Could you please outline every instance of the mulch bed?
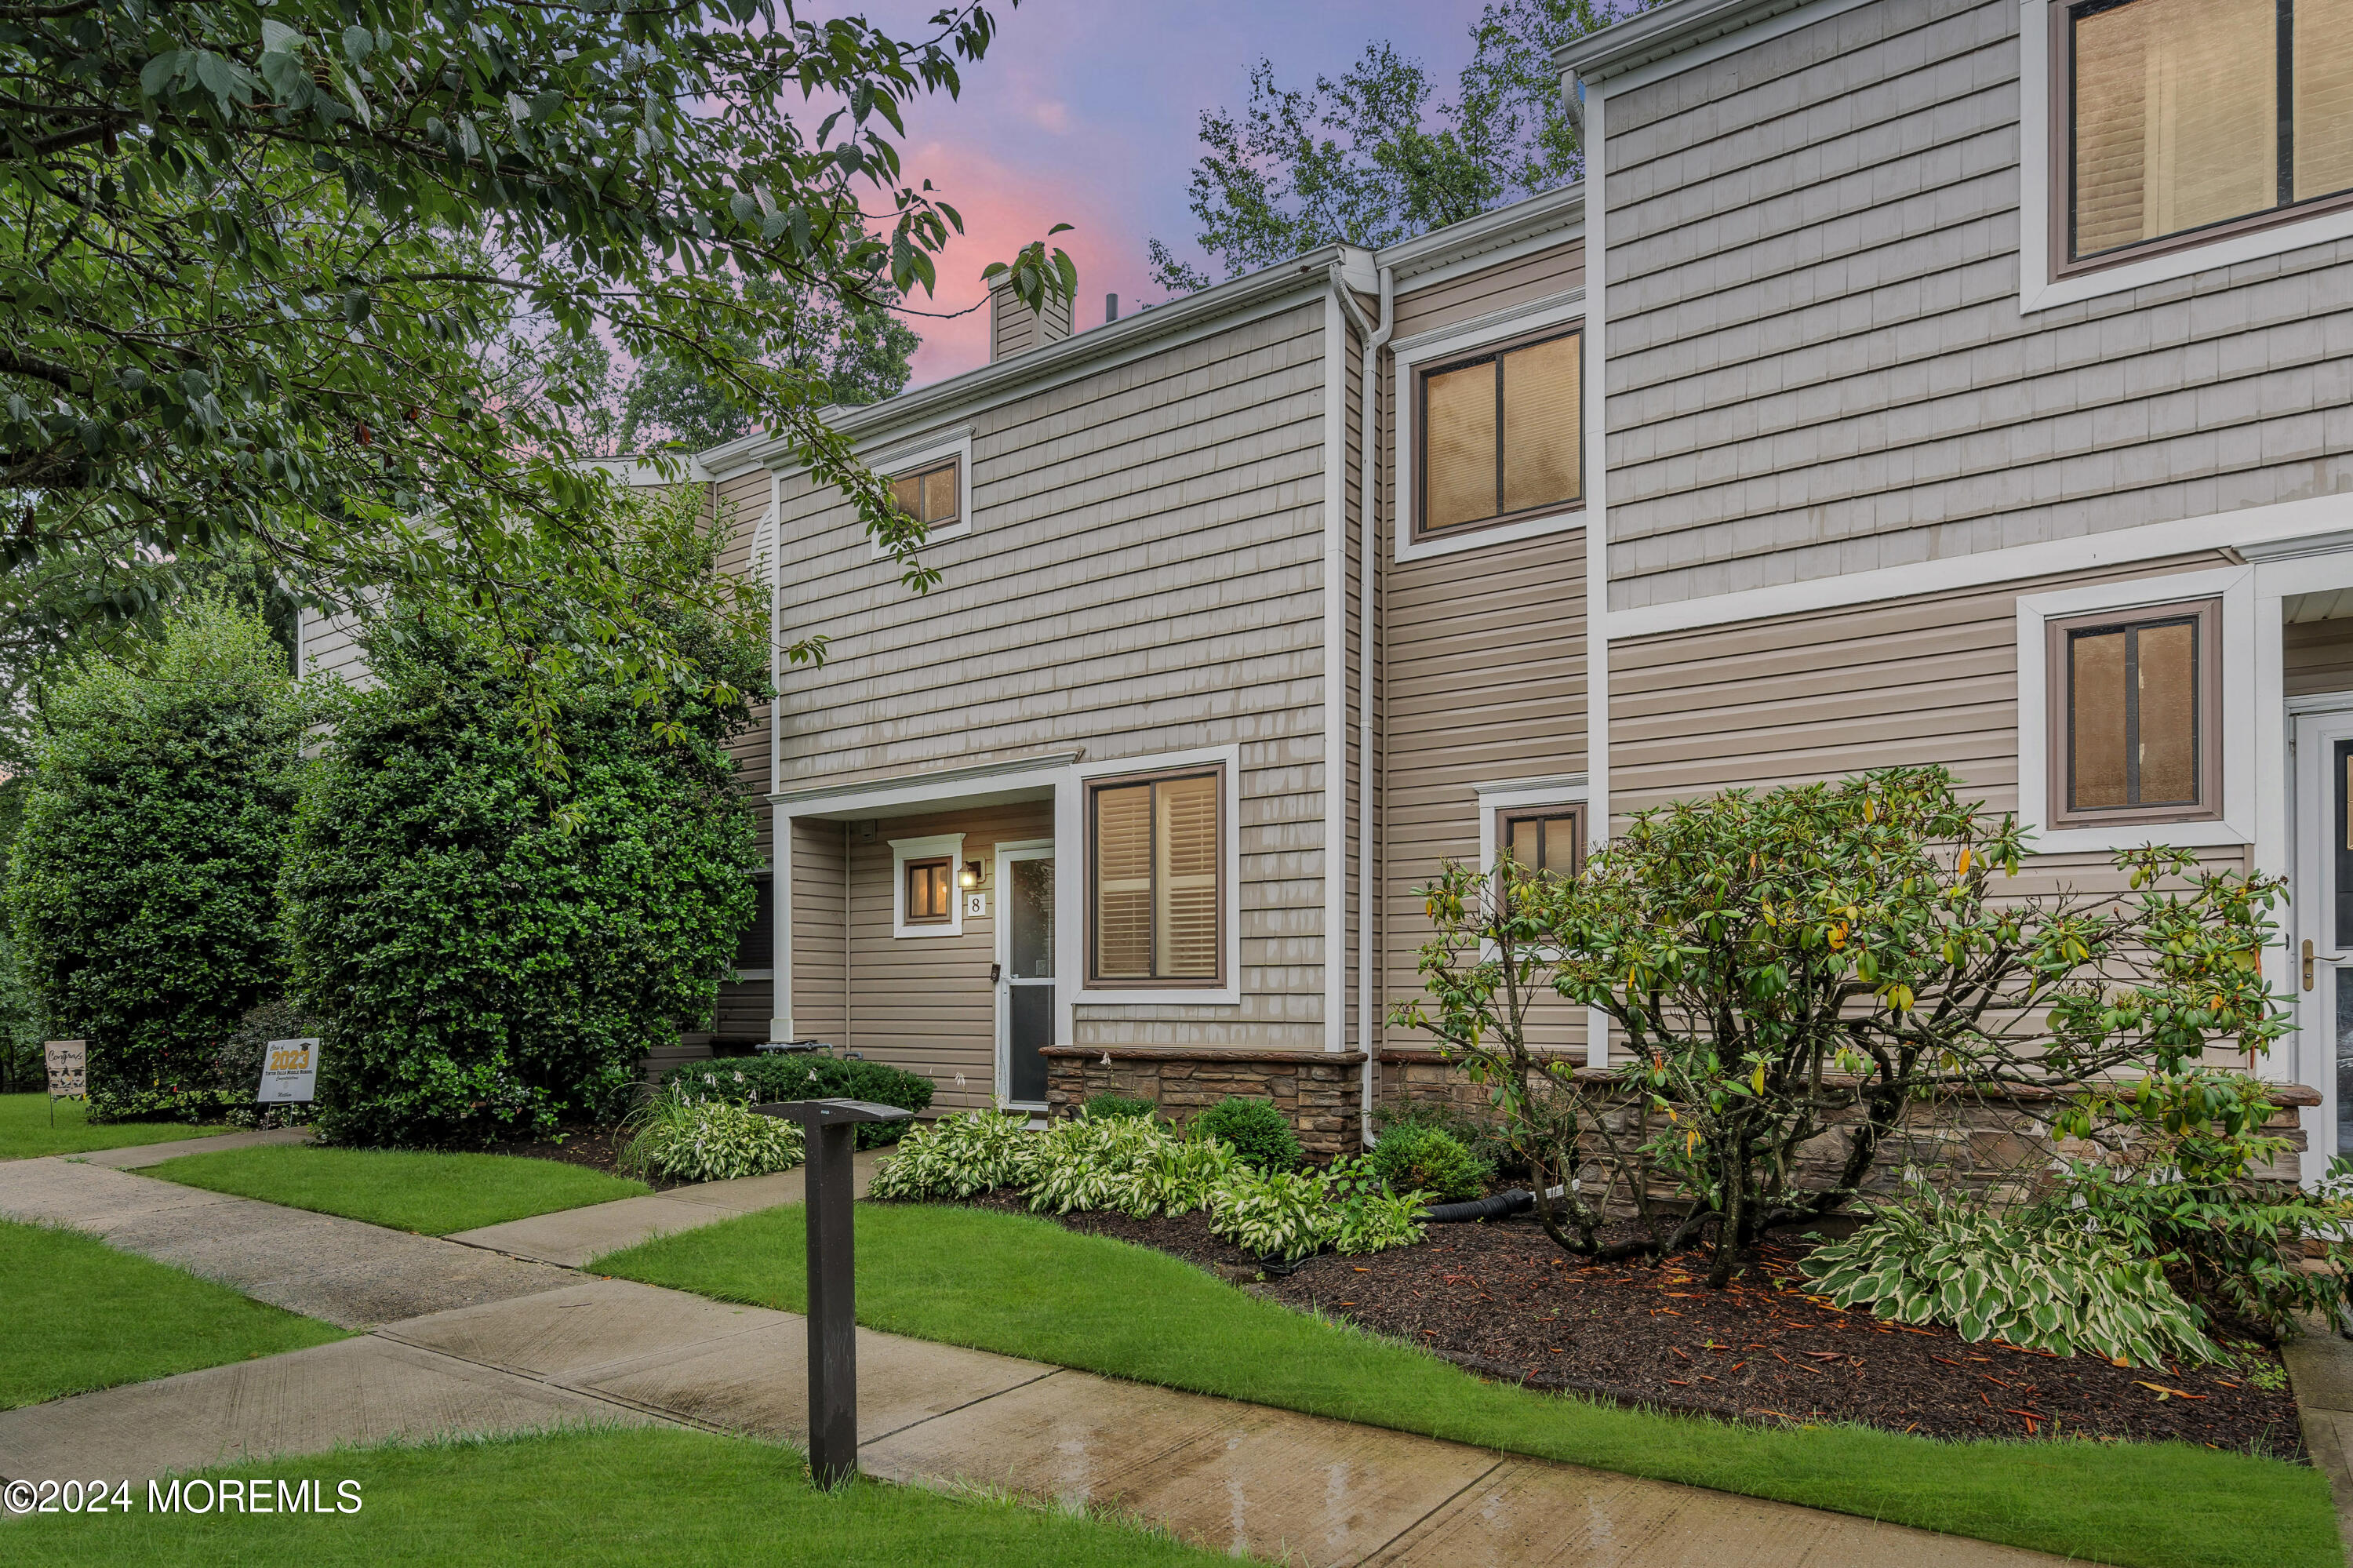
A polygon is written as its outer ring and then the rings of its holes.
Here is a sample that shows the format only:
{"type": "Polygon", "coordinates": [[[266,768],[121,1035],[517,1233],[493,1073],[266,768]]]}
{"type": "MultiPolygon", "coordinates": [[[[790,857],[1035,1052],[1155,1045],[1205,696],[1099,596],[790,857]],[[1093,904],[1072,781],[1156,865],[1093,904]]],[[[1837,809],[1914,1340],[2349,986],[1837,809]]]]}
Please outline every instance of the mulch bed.
{"type": "MultiPolygon", "coordinates": [[[[2063,1358],[1988,1341],[1970,1343],[1948,1329],[1899,1327],[1809,1294],[1796,1266],[1811,1245],[1795,1238],[1772,1240],[1727,1290],[1708,1289],[1705,1263],[1692,1255],[1661,1264],[1588,1265],[1559,1251],[1530,1217],[1501,1222],[1431,1226],[1424,1242],[1367,1257],[1313,1256],[1291,1274],[1250,1285],[1258,1294],[1419,1344],[1485,1377],[1627,1404],[1733,1418],[1799,1424],[1841,1421],[1944,1438],[2172,1440],[2299,1461],[2305,1458],[2294,1395],[2258,1388],[2238,1368],[2117,1368],[2092,1355],[2063,1358]]],[[[1138,1221],[1112,1213],[1062,1215],[1064,1226],[1155,1248],[1240,1281],[1255,1278],[1257,1259],[1209,1234],[1204,1215],[1138,1221]]],[[[978,1206],[1027,1213],[1019,1197],[1005,1192],[974,1200],[978,1206]]],[[[2254,1352],[2267,1368],[2280,1367],[2274,1349],[2254,1352]]]]}
{"type": "Polygon", "coordinates": [[[625,1128],[586,1126],[562,1127],[554,1139],[496,1142],[486,1147],[486,1152],[548,1160],[586,1167],[609,1174],[632,1176],[659,1192],[690,1183],[654,1176],[618,1171],[616,1161],[632,1135],[625,1128]]]}

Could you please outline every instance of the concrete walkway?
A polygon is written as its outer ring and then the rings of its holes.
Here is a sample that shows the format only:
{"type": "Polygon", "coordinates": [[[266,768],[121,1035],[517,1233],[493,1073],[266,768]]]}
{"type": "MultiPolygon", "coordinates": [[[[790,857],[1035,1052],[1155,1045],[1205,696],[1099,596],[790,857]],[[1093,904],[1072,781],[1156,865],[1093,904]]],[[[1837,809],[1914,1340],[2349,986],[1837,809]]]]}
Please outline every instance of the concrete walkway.
{"type": "MultiPolygon", "coordinates": [[[[1029,1361],[861,1330],[859,1339],[862,1461],[872,1475],[913,1484],[975,1484],[1134,1511],[1214,1548],[1302,1563],[1588,1564],[1636,1568],[1778,1568],[1900,1561],[1909,1568],[2030,1568],[2055,1558],[1806,1509],[1483,1451],[1457,1444],[1136,1384],[1029,1361]]],[[[525,1431],[577,1422],[663,1422],[797,1443],[805,1435],[805,1322],[798,1319],[338,1221],[353,1229],[310,1282],[277,1266],[280,1297],[340,1299],[348,1287],[326,1283],[358,1266],[378,1280],[414,1270],[417,1298],[446,1290],[450,1253],[508,1268],[503,1294],[377,1323],[367,1337],[0,1414],[0,1478],[145,1477],[170,1469],[448,1431],[525,1431]]],[[[224,1248],[269,1245],[269,1226],[301,1226],[317,1217],[86,1167],[64,1177],[26,1161],[0,1168],[0,1213],[76,1224],[153,1256],[212,1226],[224,1248]]]]}
{"type": "Polygon", "coordinates": [[[248,1130],[92,1151],[55,1158],[121,1171],[147,1168],[181,1156],[268,1145],[308,1142],[311,1136],[307,1128],[248,1130]]]}
{"type": "Polygon", "coordinates": [[[2306,1446],[2314,1466],[2328,1478],[2340,1525],[2340,1534],[2353,1543],[2353,1345],[2316,1317],[2304,1321],[2305,1332],[2284,1348],[2284,1356],[2297,1399],[2306,1446]]]}
{"type": "MultiPolygon", "coordinates": [[[[660,1236],[782,1204],[797,1204],[803,1198],[803,1170],[799,1168],[769,1175],[686,1186],[662,1192],[540,1215],[450,1234],[448,1240],[519,1257],[577,1268],[596,1257],[660,1236]]],[[[863,1197],[883,1151],[868,1150],[853,1156],[853,1194],[863,1197]]]]}

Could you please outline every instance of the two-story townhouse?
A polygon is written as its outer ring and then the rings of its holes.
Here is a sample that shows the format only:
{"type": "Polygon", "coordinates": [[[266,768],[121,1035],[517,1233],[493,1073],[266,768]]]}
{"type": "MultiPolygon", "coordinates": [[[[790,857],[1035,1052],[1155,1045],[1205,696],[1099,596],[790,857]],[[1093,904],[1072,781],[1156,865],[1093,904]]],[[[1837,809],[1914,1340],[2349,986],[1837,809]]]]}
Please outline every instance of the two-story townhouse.
{"type": "MultiPolygon", "coordinates": [[[[770,868],[712,1036],[685,1050],[811,1041],[930,1075],[940,1107],[1045,1107],[1113,1084],[1184,1108],[1234,1092],[1273,1095],[1319,1151],[1353,1148],[1367,1127],[1383,1046],[1401,1071],[1424,1071],[1426,1044],[1382,1023],[1390,1001],[1417,989],[1413,961],[1427,927],[1417,889],[1449,859],[1485,860],[1504,845],[1545,865],[1575,864],[1586,839],[1582,202],[1571,188],[1379,251],[1332,246],[1176,302],[1079,331],[996,296],[988,366],[834,419],[930,530],[923,555],[942,580],[914,595],[837,492],[813,482],[787,443],[759,435],[701,454],[688,476],[708,485],[733,567],[771,584],[777,646],[819,632],[830,641],[823,666],[777,669],[778,699],[736,743],[770,868]]],[[[365,680],[348,617],[307,616],[299,659],[311,673],[365,680]]],[[[1584,1020],[1561,1007],[1543,1022],[1548,1044],[1576,1050],[1584,1020]]],[[[623,461],[624,481],[660,480],[623,461]]]]}
{"type": "Polygon", "coordinates": [[[2293,905],[2265,971],[2292,990],[2299,1031],[2263,1070],[2318,1088],[2306,1175],[2353,1136],[2353,5],[2324,0],[1676,0],[1567,48],[1558,60],[1587,133],[1587,580],[1603,582],[1586,620],[1593,825],[1700,789],[1816,779],[1891,762],[1941,762],[2041,834],[2031,881],[2099,887],[2112,848],[2162,838],[2223,863],[2292,878],[2293,905]]]}
{"type": "MultiPolygon", "coordinates": [[[[1378,253],[1338,246],[1077,334],[997,298],[990,365],[838,418],[838,425],[927,524],[939,587],[912,595],[839,494],[811,481],[786,443],[756,436],[701,455],[744,562],[773,576],[779,642],[818,631],[831,639],[823,668],[786,670],[746,773],[767,800],[769,962],[723,999],[737,1033],[772,998],[757,1038],[815,1040],[931,1075],[943,1108],[991,1104],[1043,1110],[1054,1074],[1067,1096],[1106,1082],[1140,1086],[1175,1107],[1236,1090],[1275,1095],[1317,1149],[1353,1147],[1366,1120],[1384,1007],[1411,975],[1421,916],[1414,887],[1440,863],[1509,842],[1560,863],[1581,853],[1584,710],[1580,203],[1575,190],[1546,196],[1378,253]]],[[[1563,1015],[1553,1033],[1572,1045],[1583,1021],[1563,1015]]]]}

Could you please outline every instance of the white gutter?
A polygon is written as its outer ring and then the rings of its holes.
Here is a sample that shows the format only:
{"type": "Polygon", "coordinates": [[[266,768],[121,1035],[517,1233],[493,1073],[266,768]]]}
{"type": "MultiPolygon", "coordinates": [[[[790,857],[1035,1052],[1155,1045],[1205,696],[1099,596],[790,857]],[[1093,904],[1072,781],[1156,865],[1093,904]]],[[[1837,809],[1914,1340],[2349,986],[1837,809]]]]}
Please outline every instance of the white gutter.
{"type": "Polygon", "coordinates": [[[1375,1016],[1374,915],[1378,905],[1379,885],[1374,823],[1374,694],[1377,652],[1375,587],[1378,569],[1378,355],[1394,330],[1395,268],[1385,264],[1378,269],[1379,314],[1377,324],[1366,323],[1351,293],[1344,287],[1338,291],[1343,307],[1356,325],[1362,347],[1362,387],[1360,395],[1359,768],[1360,881],[1357,926],[1359,1044],[1367,1055],[1360,1077],[1360,1139],[1367,1147],[1373,1142],[1373,1076],[1377,1067],[1380,1027],[1375,1016]]]}

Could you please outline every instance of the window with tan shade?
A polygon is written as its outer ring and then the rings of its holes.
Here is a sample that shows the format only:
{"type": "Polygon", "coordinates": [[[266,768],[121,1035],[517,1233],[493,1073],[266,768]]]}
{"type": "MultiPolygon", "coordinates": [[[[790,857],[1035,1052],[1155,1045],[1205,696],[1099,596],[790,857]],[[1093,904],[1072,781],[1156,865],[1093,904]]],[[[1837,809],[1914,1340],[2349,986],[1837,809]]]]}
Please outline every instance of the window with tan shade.
{"type": "Polygon", "coordinates": [[[2295,215],[2291,209],[2353,196],[2353,0],[2096,0],[2060,10],[2065,67],[2053,86],[2065,108],[2064,176],[2069,207],[2063,263],[2116,257],[2154,243],[2232,232],[2295,215]]]}
{"type": "Polygon", "coordinates": [[[2219,601],[2209,600],[2049,622],[2052,692],[2052,827],[2206,819],[2220,816],[2219,692],[2219,601]]]}
{"type": "Polygon", "coordinates": [[[1490,524],[1577,503],[1581,500],[1580,331],[1571,331],[1452,361],[1419,374],[1419,487],[1417,531],[1429,534],[1490,524]]]}
{"type": "Polygon", "coordinates": [[[1091,982],[1112,985],[1138,984],[1215,987],[1222,980],[1222,770],[1208,770],[1097,782],[1089,788],[1091,982]]]}
{"type": "Polygon", "coordinates": [[[954,863],[946,857],[907,862],[904,868],[905,884],[902,925],[948,924],[953,922],[954,863]]]}
{"type": "Polygon", "coordinates": [[[936,529],[958,522],[960,514],[960,460],[955,459],[892,480],[893,500],[902,512],[923,524],[927,529],[936,529]]]}
{"type": "Polygon", "coordinates": [[[1505,810],[1499,813],[1498,848],[1501,853],[1507,854],[1530,870],[1575,876],[1581,863],[1583,840],[1582,808],[1571,806],[1505,810]]]}

